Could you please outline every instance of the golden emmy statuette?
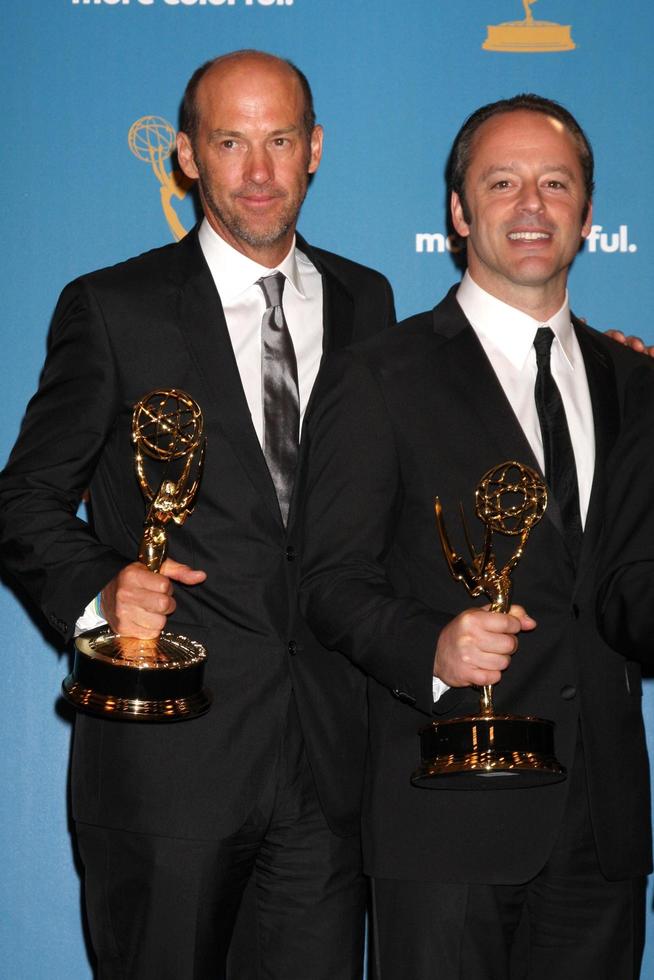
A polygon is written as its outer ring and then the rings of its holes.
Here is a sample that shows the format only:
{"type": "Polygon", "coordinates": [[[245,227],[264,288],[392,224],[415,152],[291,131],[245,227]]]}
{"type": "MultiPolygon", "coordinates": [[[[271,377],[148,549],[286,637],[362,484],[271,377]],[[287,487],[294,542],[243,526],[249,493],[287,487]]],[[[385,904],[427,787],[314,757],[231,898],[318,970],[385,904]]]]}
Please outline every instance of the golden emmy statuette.
{"type": "MultiPolygon", "coordinates": [[[[164,630],[157,639],[147,640],[116,634],[106,625],[81,634],[76,638],[73,670],[63,683],[64,696],[76,707],[92,714],[124,720],[157,722],[190,719],[202,714],[210,707],[211,697],[202,685],[207,651],[197,641],[164,630]]],[[[206,441],[203,434],[203,418],[199,405],[185,392],[173,389],[151,391],[135,405],[132,420],[132,440],[135,446],[136,475],[148,506],[138,558],[150,571],[158,573],[166,556],[167,546],[167,525],[171,520],[181,526],[193,511],[203,469],[206,441]],[[146,457],[163,465],[163,475],[153,489],[146,473],[146,457]]]]}
{"type": "Polygon", "coordinates": [[[571,37],[571,26],[548,21],[535,20],[530,8],[537,0],[521,0],[525,13],[525,18],[521,21],[506,22],[501,24],[488,26],[486,38],[482,45],[482,49],[499,52],[537,53],[573,50],[576,46],[571,37]]]}
{"type": "MultiPolygon", "coordinates": [[[[482,688],[478,714],[442,721],[434,721],[420,732],[421,764],[411,777],[413,785],[431,788],[503,788],[541,785],[562,780],[567,774],[554,755],[554,727],[552,722],[530,716],[496,715],[493,708],[492,685],[482,688]]],[[[531,529],[541,520],[547,504],[546,487],[538,473],[520,462],[508,461],[494,467],[483,476],[475,491],[476,515],[485,526],[484,544],[480,552],[473,547],[462,512],[464,533],[471,557],[471,564],[453,550],[447,535],[440,501],[436,497],[435,512],[441,547],[453,578],[462,582],[471,596],[487,595],[493,612],[507,613],[510,605],[513,571],[521,558],[531,529]],[[503,567],[498,567],[493,547],[494,533],[518,538],[517,546],[503,567]]]]}

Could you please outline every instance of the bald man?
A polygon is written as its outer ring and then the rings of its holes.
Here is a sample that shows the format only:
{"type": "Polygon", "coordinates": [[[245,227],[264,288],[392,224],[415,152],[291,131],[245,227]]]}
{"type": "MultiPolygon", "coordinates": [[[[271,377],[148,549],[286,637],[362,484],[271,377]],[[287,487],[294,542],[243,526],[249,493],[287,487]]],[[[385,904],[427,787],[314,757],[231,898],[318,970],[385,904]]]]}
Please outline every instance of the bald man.
{"type": "Polygon", "coordinates": [[[103,617],[117,633],[152,638],[165,626],[205,643],[210,654],[205,679],[214,696],[209,714],[184,724],[152,726],[79,715],[75,727],[72,772],[73,812],[85,875],[85,899],[101,980],[195,980],[224,977],[227,952],[244,887],[253,874],[256,882],[259,976],[281,980],[359,980],[362,960],[364,893],[360,868],[359,809],[365,740],[365,685],[344,658],[325,653],[297,613],[296,598],[304,448],[297,435],[311,414],[311,392],[325,354],[394,322],[393,297],[386,279],[369,269],[309,245],[295,231],[309,179],[320,164],[323,134],[315,119],[309,82],[294,65],[262,52],[242,51],[220,57],[196,70],[185,91],[177,150],[181,167],[197,183],[204,219],[184,240],[80,278],[65,288],[59,301],[42,379],[1,482],[4,561],[54,626],[69,640],[84,609],[99,592],[103,617]],[[170,556],[157,576],[134,561],[145,508],[134,473],[129,423],[133,404],[151,389],[175,387],[191,393],[203,410],[208,438],[205,472],[193,519],[170,534],[170,556]],[[281,301],[288,355],[279,369],[292,409],[280,409],[292,465],[281,474],[269,452],[275,412],[262,377],[263,321],[281,301]],[[80,496],[90,486],[94,522],[87,526],[74,516],[80,496]]]}

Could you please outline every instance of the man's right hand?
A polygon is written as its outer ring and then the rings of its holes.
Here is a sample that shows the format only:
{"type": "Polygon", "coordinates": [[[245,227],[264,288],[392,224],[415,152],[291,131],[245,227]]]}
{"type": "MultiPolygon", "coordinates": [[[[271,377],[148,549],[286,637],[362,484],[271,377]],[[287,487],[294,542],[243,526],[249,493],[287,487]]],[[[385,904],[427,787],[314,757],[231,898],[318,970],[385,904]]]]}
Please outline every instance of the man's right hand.
{"type": "Polygon", "coordinates": [[[509,665],[518,647],[517,635],[520,631],[534,629],[537,624],[521,606],[515,605],[505,614],[478,608],[466,610],[458,615],[441,631],[437,645],[433,675],[451,687],[478,686],[494,685],[501,680],[502,673],[509,665]]]}
{"type": "Polygon", "coordinates": [[[155,639],[166,625],[167,617],[175,610],[176,604],[173,594],[173,582],[180,582],[188,586],[198,584],[206,579],[206,573],[166,558],[159,573],[150,572],[142,563],[135,562],[123,568],[117,576],[108,583],[101,593],[101,610],[112,630],[117,633],[142,639],[155,639]]]}

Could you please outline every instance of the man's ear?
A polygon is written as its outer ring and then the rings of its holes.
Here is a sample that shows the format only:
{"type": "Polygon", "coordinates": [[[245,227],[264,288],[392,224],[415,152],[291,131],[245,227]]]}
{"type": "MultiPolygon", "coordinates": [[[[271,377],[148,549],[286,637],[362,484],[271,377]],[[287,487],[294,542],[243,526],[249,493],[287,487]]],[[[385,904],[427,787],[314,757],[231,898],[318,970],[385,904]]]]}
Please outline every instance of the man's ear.
{"type": "Polygon", "coordinates": [[[177,153],[179,164],[184,174],[191,179],[195,180],[200,176],[196,166],[192,146],[189,138],[185,132],[178,132],[176,139],[177,153]]]}
{"type": "Polygon", "coordinates": [[[317,170],[322,156],[323,136],[323,127],[319,125],[315,125],[310,140],[310,159],[308,167],[308,173],[313,175],[317,170]]]}
{"type": "Polygon", "coordinates": [[[469,226],[464,217],[464,209],[459,195],[454,190],[451,194],[450,204],[452,221],[456,233],[462,238],[468,237],[470,231],[469,226]]]}
{"type": "Polygon", "coordinates": [[[581,237],[585,239],[589,235],[592,225],[592,214],[593,212],[592,201],[590,201],[588,207],[588,211],[581,230],[581,237]]]}

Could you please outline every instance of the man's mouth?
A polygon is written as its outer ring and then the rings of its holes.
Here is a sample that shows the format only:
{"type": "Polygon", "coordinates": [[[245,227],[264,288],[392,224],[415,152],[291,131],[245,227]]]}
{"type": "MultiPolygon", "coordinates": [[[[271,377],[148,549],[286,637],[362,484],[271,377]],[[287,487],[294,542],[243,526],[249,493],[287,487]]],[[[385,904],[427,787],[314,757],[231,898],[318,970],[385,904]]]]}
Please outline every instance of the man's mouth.
{"type": "Polygon", "coordinates": [[[543,231],[517,231],[508,233],[508,238],[513,241],[532,241],[547,240],[551,238],[551,234],[543,231]]]}
{"type": "Polygon", "coordinates": [[[275,200],[279,200],[285,196],[282,191],[271,191],[261,191],[257,192],[253,191],[244,191],[235,195],[236,198],[254,204],[265,204],[275,200]]]}

